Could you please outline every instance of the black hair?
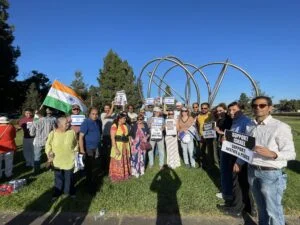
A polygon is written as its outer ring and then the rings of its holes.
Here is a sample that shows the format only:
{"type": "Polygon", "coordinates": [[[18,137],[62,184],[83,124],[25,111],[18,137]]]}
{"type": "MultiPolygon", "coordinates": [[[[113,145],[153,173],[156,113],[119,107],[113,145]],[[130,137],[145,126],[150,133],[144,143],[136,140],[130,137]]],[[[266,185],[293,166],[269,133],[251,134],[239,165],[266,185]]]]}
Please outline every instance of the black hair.
{"type": "Polygon", "coordinates": [[[208,102],[205,102],[201,103],[201,108],[203,105],[207,105],[208,107],[209,108],[210,108],[210,104],[208,102]]]}
{"type": "Polygon", "coordinates": [[[259,99],[263,99],[267,101],[268,106],[272,106],[272,99],[270,97],[266,96],[258,96],[254,98],[253,98],[251,102],[251,105],[253,105],[255,101],[259,99]]]}
{"type": "Polygon", "coordinates": [[[228,109],[233,106],[237,106],[239,109],[243,109],[243,107],[239,102],[235,101],[233,102],[228,105],[228,109]]]}

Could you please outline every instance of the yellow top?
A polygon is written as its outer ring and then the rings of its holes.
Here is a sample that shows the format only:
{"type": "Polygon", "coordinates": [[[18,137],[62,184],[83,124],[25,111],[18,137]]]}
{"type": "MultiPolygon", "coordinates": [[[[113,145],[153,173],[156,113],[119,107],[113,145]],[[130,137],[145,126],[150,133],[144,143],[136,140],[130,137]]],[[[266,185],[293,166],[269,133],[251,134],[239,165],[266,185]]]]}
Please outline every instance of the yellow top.
{"type": "Polygon", "coordinates": [[[210,112],[206,113],[208,114],[199,114],[197,118],[198,128],[199,126],[199,133],[201,137],[203,134],[203,127],[204,123],[207,123],[212,121],[212,117],[210,112]]]}
{"type": "MultiPolygon", "coordinates": [[[[122,156],[127,149],[127,153],[129,157],[130,153],[130,146],[129,141],[127,142],[116,141],[116,145],[121,154],[119,155],[116,154],[116,148],[113,146],[112,145],[111,152],[111,158],[113,158],[117,160],[121,160],[122,158],[122,156]]],[[[115,133],[115,135],[122,136],[128,136],[128,130],[126,125],[121,125],[117,127],[116,124],[113,124],[111,128],[111,133],[115,133]]]]}
{"type": "Polygon", "coordinates": [[[53,162],[54,167],[57,168],[64,170],[69,170],[73,168],[74,168],[75,152],[78,151],[78,146],[77,142],[76,133],[72,130],[68,130],[64,132],[59,132],[51,131],[49,135],[46,144],[45,149],[47,156],[50,152],[54,153],[54,157],[53,162]]]}

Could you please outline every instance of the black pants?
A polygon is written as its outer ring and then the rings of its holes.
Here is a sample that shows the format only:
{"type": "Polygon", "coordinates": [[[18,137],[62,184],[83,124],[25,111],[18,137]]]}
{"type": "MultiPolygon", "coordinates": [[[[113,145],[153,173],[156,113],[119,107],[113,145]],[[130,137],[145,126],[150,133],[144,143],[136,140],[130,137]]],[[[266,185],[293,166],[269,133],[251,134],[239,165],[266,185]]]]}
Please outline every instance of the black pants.
{"type": "Polygon", "coordinates": [[[101,168],[107,175],[109,171],[110,158],[111,148],[111,137],[108,135],[104,136],[103,135],[102,146],[102,147],[100,151],[101,164],[101,168]]]}
{"type": "Polygon", "coordinates": [[[86,179],[86,184],[89,188],[90,187],[94,186],[94,175],[93,171],[94,171],[96,167],[96,163],[95,154],[96,150],[88,150],[86,153],[85,159],[85,163],[86,179]]]}
{"type": "Polygon", "coordinates": [[[55,179],[54,184],[55,182],[54,193],[53,195],[56,197],[60,196],[63,192],[65,194],[74,195],[75,193],[74,182],[73,169],[69,170],[54,169],[55,179]]]}

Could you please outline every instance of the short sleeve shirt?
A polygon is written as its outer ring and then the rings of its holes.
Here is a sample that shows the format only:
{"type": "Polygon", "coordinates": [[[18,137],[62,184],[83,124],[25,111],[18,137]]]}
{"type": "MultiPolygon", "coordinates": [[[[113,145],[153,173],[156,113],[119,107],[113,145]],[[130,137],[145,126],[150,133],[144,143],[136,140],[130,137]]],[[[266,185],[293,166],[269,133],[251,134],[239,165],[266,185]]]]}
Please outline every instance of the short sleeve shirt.
{"type": "Polygon", "coordinates": [[[33,118],[30,118],[25,117],[21,118],[19,122],[19,126],[23,129],[24,137],[25,138],[32,138],[34,137],[30,135],[30,130],[29,130],[32,125],[33,121],[33,118]]]}
{"type": "Polygon", "coordinates": [[[100,142],[101,130],[101,124],[99,120],[97,120],[95,121],[88,118],[84,120],[80,127],[80,133],[84,133],[85,147],[87,151],[92,150],[98,148],[99,142],[100,142]]]}

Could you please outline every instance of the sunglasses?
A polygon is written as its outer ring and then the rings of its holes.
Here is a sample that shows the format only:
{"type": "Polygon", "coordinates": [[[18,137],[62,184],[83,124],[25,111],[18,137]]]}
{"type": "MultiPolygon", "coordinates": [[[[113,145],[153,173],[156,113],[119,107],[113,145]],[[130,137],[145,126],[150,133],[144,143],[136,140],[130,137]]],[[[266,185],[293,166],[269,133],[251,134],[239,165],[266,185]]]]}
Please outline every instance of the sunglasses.
{"type": "Polygon", "coordinates": [[[174,115],[174,113],[168,113],[168,115],[174,115]]]}
{"type": "Polygon", "coordinates": [[[189,112],[186,110],[181,110],[181,112],[189,112]]]}
{"type": "Polygon", "coordinates": [[[192,107],[194,108],[198,108],[198,106],[194,106],[196,107],[192,107]]]}
{"type": "Polygon", "coordinates": [[[143,121],[143,119],[141,118],[136,119],[139,121],[143,121]]]}
{"type": "Polygon", "coordinates": [[[256,109],[257,107],[261,109],[266,108],[264,107],[268,106],[268,104],[252,104],[252,108],[256,109]]]}
{"type": "Polygon", "coordinates": [[[76,110],[81,110],[78,108],[74,108],[71,110],[75,111],[76,110]]]}
{"type": "Polygon", "coordinates": [[[202,109],[206,109],[207,110],[209,108],[200,108],[202,109]]]}

